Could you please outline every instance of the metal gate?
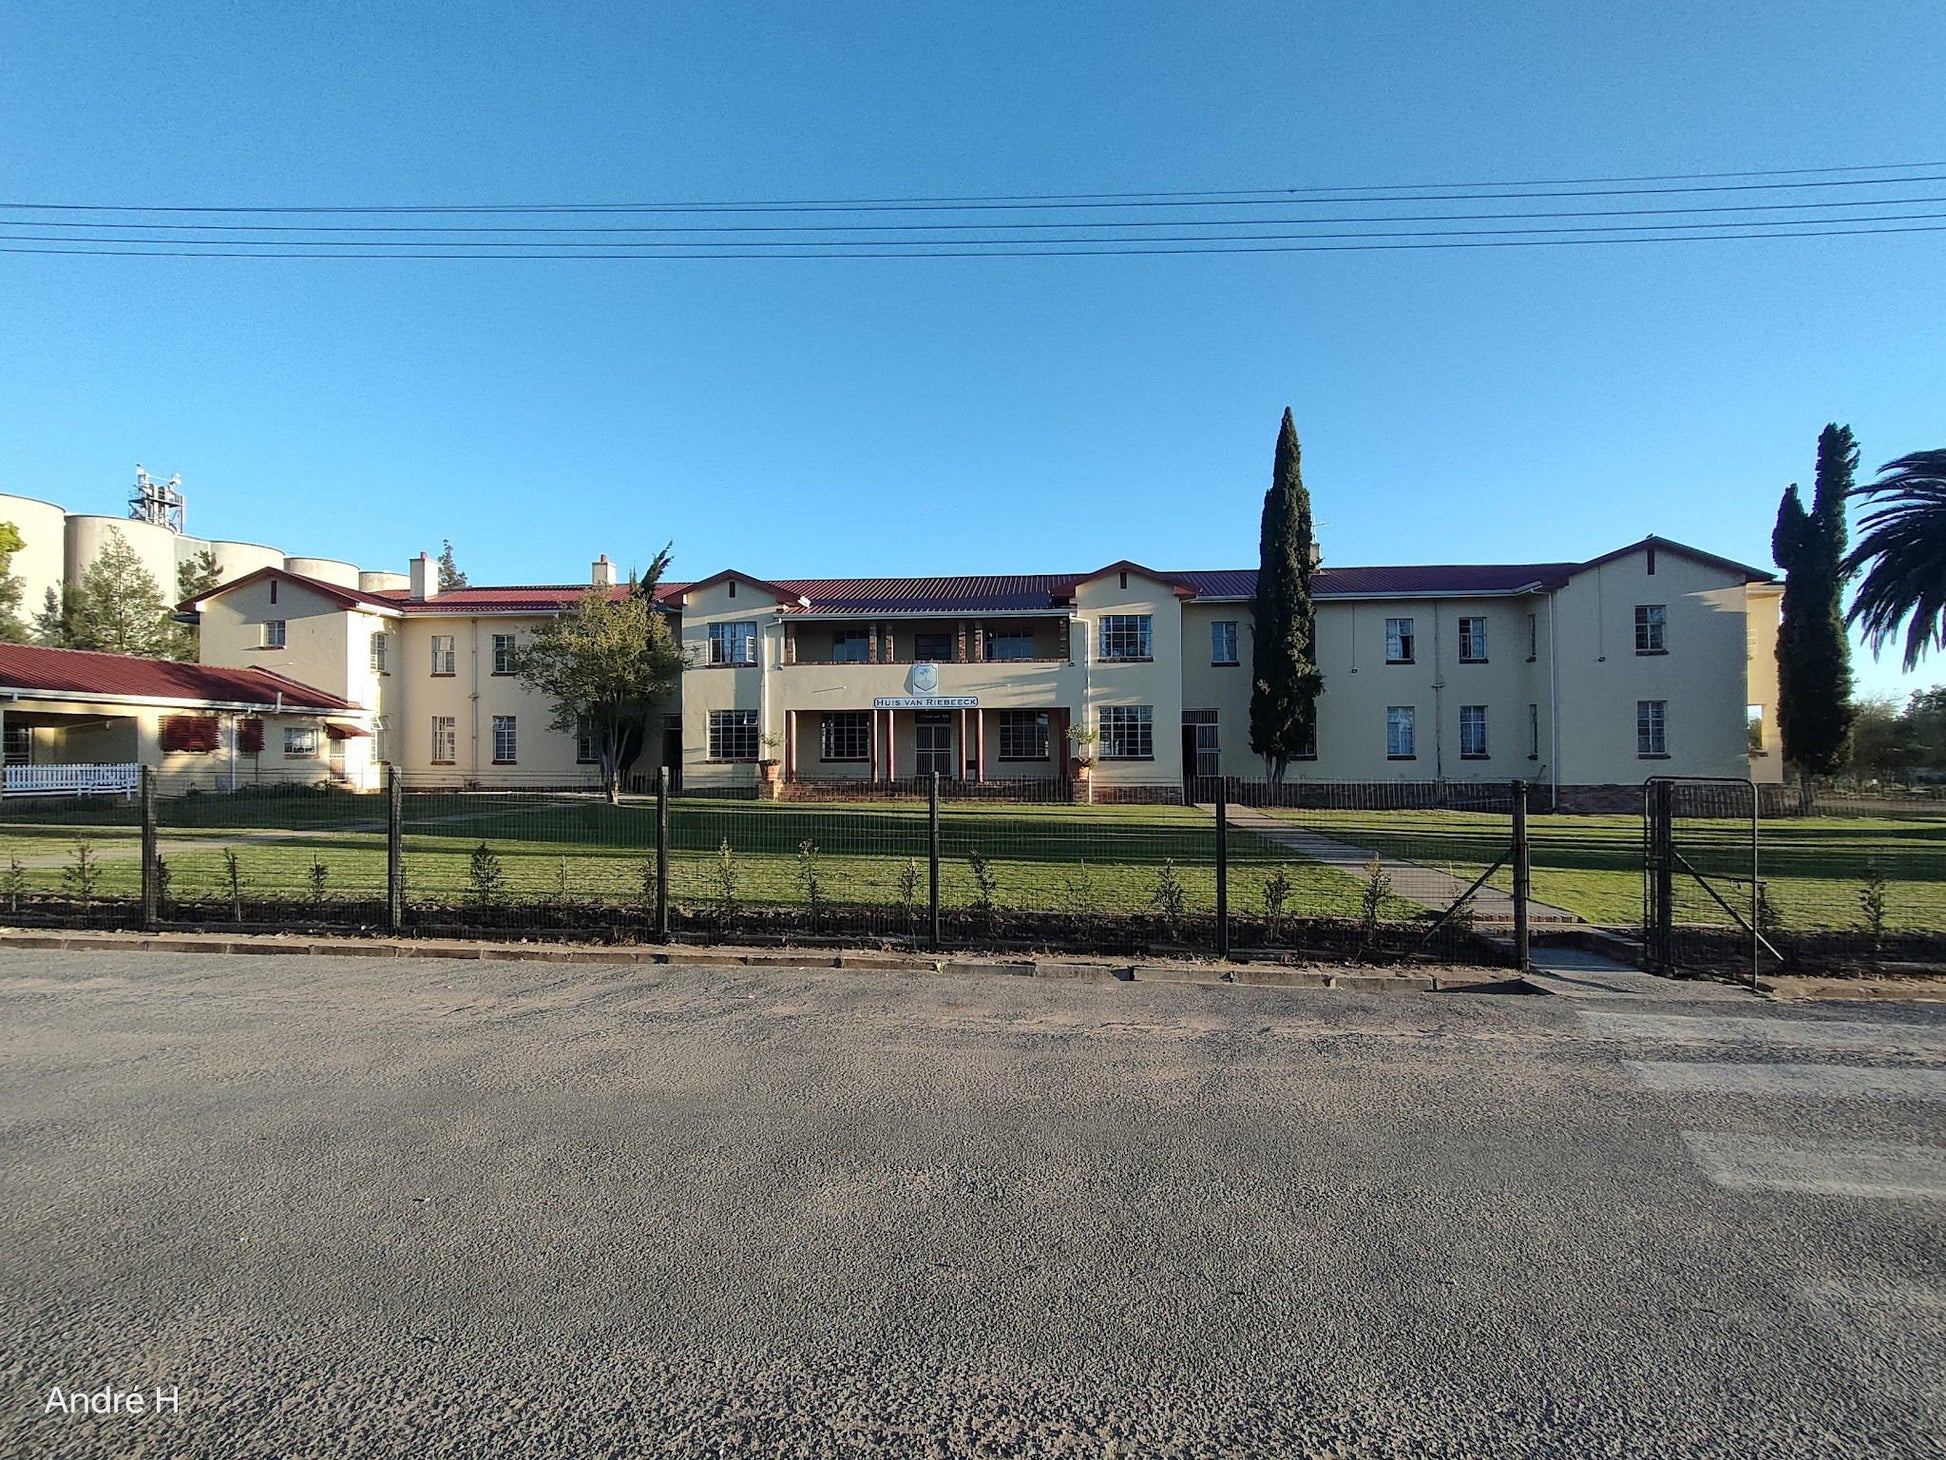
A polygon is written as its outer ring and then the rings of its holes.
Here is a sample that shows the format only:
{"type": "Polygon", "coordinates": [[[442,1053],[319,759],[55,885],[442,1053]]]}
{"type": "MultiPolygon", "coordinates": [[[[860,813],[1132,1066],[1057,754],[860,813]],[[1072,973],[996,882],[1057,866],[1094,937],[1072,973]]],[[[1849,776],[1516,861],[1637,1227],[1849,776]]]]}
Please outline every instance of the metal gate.
{"type": "Polygon", "coordinates": [[[1643,792],[1643,967],[1662,975],[1733,969],[1746,974],[1754,988],[1764,955],[1782,961],[1764,933],[1767,914],[1761,871],[1761,828],[1757,788],[1748,779],[1657,777],[1645,782],[1643,792]]]}

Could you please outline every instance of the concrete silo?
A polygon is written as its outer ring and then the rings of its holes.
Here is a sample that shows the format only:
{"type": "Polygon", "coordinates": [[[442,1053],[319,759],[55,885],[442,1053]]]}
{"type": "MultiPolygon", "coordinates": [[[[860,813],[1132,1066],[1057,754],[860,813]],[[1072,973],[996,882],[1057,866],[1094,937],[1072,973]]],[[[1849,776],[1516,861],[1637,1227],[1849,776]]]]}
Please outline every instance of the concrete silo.
{"type": "Polygon", "coordinates": [[[0,520],[14,524],[25,545],[13,555],[9,571],[23,586],[18,612],[23,622],[29,622],[43,608],[48,588],[60,593],[66,572],[66,512],[61,506],[30,498],[0,494],[0,520]]]}

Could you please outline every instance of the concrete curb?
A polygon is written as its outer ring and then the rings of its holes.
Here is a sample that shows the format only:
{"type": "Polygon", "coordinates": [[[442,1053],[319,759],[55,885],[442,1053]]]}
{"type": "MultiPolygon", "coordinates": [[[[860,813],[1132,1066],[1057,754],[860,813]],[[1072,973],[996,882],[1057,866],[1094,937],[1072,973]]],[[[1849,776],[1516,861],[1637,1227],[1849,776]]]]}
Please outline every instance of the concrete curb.
{"type": "Polygon", "coordinates": [[[1510,975],[1498,969],[1455,970],[1439,973],[1338,972],[1327,968],[1236,964],[1165,964],[1063,959],[982,959],[957,956],[936,958],[867,951],[780,951],[655,946],[593,947],[538,943],[509,944],[435,939],[295,938],[278,934],[221,936],[75,931],[31,931],[0,928],[0,950],[184,952],[189,953],[535,962],[573,965],[733,967],[860,970],[959,977],[1030,977],[1095,982],[1136,982],[1276,988],[1333,989],[1365,993],[1417,993],[1504,984],[1510,975]]]}

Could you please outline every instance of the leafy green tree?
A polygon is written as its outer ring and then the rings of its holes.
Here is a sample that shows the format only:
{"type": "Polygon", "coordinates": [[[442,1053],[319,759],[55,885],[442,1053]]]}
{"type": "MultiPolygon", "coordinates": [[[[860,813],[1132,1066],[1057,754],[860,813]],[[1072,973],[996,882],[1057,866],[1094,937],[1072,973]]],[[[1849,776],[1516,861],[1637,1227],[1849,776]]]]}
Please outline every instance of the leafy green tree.
{"type": "Polygon", "coordinates": [[[551,699],[555,711],[552,728],[564,734],[588,733],[595,745],[605,791],[612,803],[619,801],[620,777],[629,762],[623,755],[631,742],[639,746],[649,715],[676,684],[683,665],[682,653],[662,613],[640,594],[617,596],[598,586],[583,593],[573,609],[537,629],[517,659],[522,683],[551,699]]]}
{"type": "Polygon", "coordinates": [[[1910,454],[1881,467],[1878,481],[1851,492],[1870,501],[1871,509],[1861,520],[1862,539],[1845,563],[1846,573],[1863,572],[1847,621],[1862,624],[1874,656],[1906,623],[1903,668],[1910,673],[1930,648],[1946,648],[1946,449],[1910,454]]]}
{"type": "MultiPolygon", "coordinates": [[[[177,602],[184,603],[200,598],[221,584],[223,577],[213,548],[206,546],[177,565],[177,602]]],[[[170,657],[189,662],[197,662],[200,658],[200,634],[197,625],[176,624],[170,657]]]]}
{"type": "Polygon", "coordinates": [[[1888,696],[1862,700],[1856,705],[1849,748],[1849,769],[1860,780],[1902,781],[1909,772],[1914,760],[1913,728],[1896,699],[1888,696]]]}
{"type": "Polygon", "coordinates": [[[26,545],[15,524],[0,521],[0,642],[21,643],[29,642],[32,636],[27,625],[22,622],[19,614],[25,586],[12,572],[11,557],[26,545]]]}
{"type": "Polygon", "coordinates": [[[69,647],[165,658],[175,646],[177,625],[159,584],[121,534],[110,528],[107,542],[83,576],[68,615],[69,647]]]}
{"type": "Polygon", "coordinates": [[[451,540],[443,540],[443,550],[437,561],[437,588],[440,593],[470,586],[466,575],[457,565],[451,540]]]}
{"type": "Polygon", "coordinates": [[[73,613],[75,593],[74,585],[68,584],[58,591],[52,586],[46,588],[42,606],[33,618],[32,631],[35,642],[48,647],[73,647],[73,613]]]}
{"type": "Polygon", "coordinates": [[[1310,499],[1302,480],[1300,447],[1291,412],[1285,409],[1275,455],[1273,481],[1265,497],[1260,530],[1260,564],[1254,608],[1253,682],[1250,712],[1250,749],[1264,759],[1267,782],[1281,783],[1290,760],[1314,743],[1317,699],[1323,684],[1315,659],[1315,612],[1311,594],[1315,546],[1310,499]]]}
{"type": "Polygon", "coordinates": [[[1843,766],[1852,717],[1849,651],[1841,603],[1846,543],[1845,502],[1851,491],[1859,452],[1849,427],[1830,424],[1819,437],[1815,491],[1807,512],[1793,483],[1781,502],[1772,541],[1774,559],[1787,573],[1777,648],[1779,671],[1779,722],[1784,760],[1798,769],[1808,806],[1813,775],[1829,774],[1843,766]]]}

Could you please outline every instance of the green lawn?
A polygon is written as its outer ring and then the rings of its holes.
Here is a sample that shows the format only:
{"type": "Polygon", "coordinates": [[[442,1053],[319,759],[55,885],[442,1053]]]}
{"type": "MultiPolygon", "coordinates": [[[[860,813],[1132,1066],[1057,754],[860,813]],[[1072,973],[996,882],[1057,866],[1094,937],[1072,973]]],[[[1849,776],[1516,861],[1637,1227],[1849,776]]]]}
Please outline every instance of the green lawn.
{"type": "MultiPolygon", "coordinates": [[[[1026,910],[1134,913],[1150,908],[1166,862],[1173,866],[1189,911],[1213,911],[1215,902],[1213,830],[1206,815],[1185,807],[950,803],[942,808],[942,902],[971,907],[979,896],[972,855],[986,858],[999,907],[1026,910]]],[[[805,900],[799,846],[812,841],[823,898],[834,903],[898,906],[902,873],[916,867],[918,901],[925,902],[928,813],[919,802],[781,803],[678,799],[671,811],[671,893],[677,904],[700,905],[717,895],[720,847],[728,841],[741,904],[798,904],[805,900]]],[[[469,859],[483,840],[498,857],[509,893],[522,897],[637,904],[655,849],[654,803],[516,796],[425,795],[407,798],[405,838],[407,891],[413,898],[459,901],[470,893],[469,859]]],[[[235,851],[246,899],[305,895],[313,864],[323,864],[330,898],[383,898],[385,871],[382,799],[341,794],[190,798],[164,802],[159,809],[160,847],[176,897],[219,898],[229,895],[224,849],[235,851]]],[[[0,869],[18,856],[26,889],[59,892],[77,841],[86,839],[102,859],[99,894],[127,896],[139,891],[139,834],[133,808],[123,803],[65,804],[10,815],[0,826],[0,869]]],[[[1291,882],[1288,916],[1355,916],[1362,891],[1360,882],[1233,829],[1232,909],[1260,913],[1263,882],[1281,865],[1291,882]]],[[[1388,916],[1413,917],[1417,906],[1393,900],[1388,916]]]]}
{"type": "MultiPolygon", "coordinates": [[[[1830,929],[1855,927],[1860,919],[1858,895],[1874,862],[1886,880],[1887,927],[1932,933],[1946,928],[1946,817],[1825,817],[1765,821],[1761,830],[1761,878],[1785,928],[1830,929]]],[[[1626,926],[1640,922],[1642,901],[1642,828],[1638,816],[1533,816],[1529,823],[1534,897],[1597,923],[1626,926]]],[[[1270,813],[1338,840],[1395,857],[1475,876],[1500,854],[1510,835],[1509,818],[1462,812],[1369,812],[1282,810],[1270,813]]],[[[1678,848],[1705,875],[1740,880],[1748,900],[1748,823],[1685,821],[1678,823],[1678,848]]],[[[1685,921],[1728,922],[1692,879],[1677,876],[1678,910],[1685,921]]],[[[1490,885],[1511,889],[1511,873],[1503,868],[1490,885]]],[[[1740,912],[1748,904],[1720,888],[1740,912]]]]}

